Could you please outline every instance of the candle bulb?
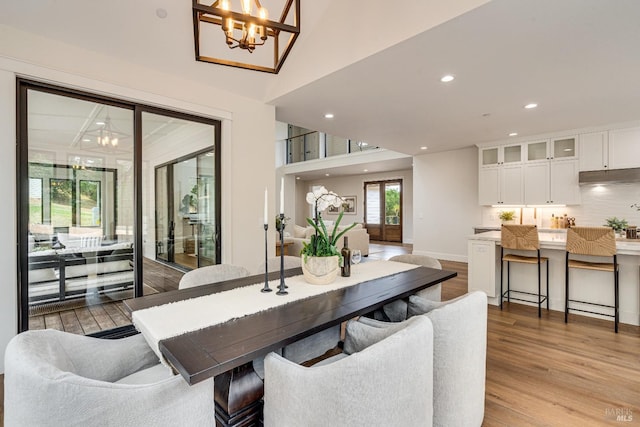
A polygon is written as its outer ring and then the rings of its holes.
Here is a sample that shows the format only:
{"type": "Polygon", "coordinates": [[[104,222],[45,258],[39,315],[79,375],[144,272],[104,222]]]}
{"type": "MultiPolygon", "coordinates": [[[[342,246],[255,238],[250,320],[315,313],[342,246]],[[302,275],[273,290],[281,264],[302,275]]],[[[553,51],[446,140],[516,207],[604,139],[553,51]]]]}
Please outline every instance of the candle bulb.
{"type": "Polygon", "coordinates": [[[267,188],[265,188],[264,199],[264,223],[265,225],[268,224],[268,195],[267,188]]]}
{"type": "Polygon", "coordinates": [[[283,214],[284,214],[284,177],[282,177],[281,180],[280,199],[280,213],[283,214]]]}

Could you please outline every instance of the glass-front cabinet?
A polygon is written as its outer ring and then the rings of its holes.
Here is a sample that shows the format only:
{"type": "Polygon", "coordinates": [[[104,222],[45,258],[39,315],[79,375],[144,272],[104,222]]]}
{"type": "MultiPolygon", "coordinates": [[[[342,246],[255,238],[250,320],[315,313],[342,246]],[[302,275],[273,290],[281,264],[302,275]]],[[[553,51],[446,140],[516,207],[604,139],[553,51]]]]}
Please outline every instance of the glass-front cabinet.
{"type": "Polygon", "coordinates": [[[527,142],[484,147],[479,148],[479,205],[539,205],[562,204],[578,204],[580,200],[578,181],[577,136],[565,136],[556,138],[534,140],[527,142]]]}
{"type": "Polygon", "coordinates": [[[577,159],[577,139],[574,135],[570,137],[557,138],[530,142],[527,143],[527,156],[526,161],[529,162],[543,161],[559,159],[577,159]]]}
{"type": "Polygon", "coordinates": [[[522,144],[516,144],[514,145],[509,145],[492,147],[482,148],[480,150],[480,167],[492,167],[507,164],[515,165],[522,162],[522,144]]]}

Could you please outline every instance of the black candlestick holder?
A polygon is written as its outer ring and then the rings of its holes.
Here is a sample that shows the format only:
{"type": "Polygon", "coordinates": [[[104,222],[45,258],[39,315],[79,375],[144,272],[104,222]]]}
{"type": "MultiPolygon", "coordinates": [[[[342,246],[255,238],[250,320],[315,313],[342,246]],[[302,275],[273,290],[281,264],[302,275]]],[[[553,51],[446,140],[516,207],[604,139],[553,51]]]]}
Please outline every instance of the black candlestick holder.
{"type": "Polygon", "coordinates": [[[279,229],[280,247],[280,282],[278,290],[277,295],[285,295],[289,293],[286,290],[287,287],[285,283],[284,276],[284,220],[285,216],[284,213],[280,213],[280,225],[279,229]]]}
{"type": "Polygon", "coordinates": [[[261,290],[261,292],[270,292],[273,290],[269,287],[268,282],[268,272],[269,274],[268,267],[268,236],[267,232],[268,228],[268,224],[264,223],[265,241],[265,279],[264,286],[261,290]]]}

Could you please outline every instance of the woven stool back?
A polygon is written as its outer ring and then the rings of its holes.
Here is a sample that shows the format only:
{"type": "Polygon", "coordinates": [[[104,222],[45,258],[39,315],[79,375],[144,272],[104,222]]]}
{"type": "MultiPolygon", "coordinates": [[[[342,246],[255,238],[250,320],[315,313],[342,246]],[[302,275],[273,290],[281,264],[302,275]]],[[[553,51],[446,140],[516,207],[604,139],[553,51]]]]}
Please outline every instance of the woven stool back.
{"type": "Polygon", "coordinates": [[[501,234],[501,246],[506,249],[523,250],[539,250],[539,240],[538,231],[536,225],[502,225],[501,234]]]}
{"type": "Polygon", "coordinates": [[[574,254],[598,256],[612,256],[616,255],[616,248],[615,235],[612,228],[608,227],[572,227],[567,230],[567,237],[566,248],[567,252],[574,254]]]}

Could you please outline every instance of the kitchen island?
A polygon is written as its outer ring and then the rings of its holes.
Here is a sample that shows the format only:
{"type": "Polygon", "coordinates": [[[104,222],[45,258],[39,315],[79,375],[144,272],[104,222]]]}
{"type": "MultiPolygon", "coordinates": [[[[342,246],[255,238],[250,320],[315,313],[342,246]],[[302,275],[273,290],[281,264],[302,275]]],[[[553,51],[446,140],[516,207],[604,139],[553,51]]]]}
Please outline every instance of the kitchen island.
{"type": "MultiPolygon", "coordinates": [[[[468,245],[468,257],[469,291],[480,290],[486,292],[490,304],[500,305],[500,231],[490,231],[469,236],[468,245]]],[[[620,281],[620,322],[640,326],[640,240],[620,239],[616,243],[618,257],[620,281]]],[[[565,295],[565,259],[566,229],[550,232],[539,232],[541,255],[549,258],[549,302],[551,310],[564,311],[565,295]]],[[[614,297],[613,277],[611,273],[571,269],[571,298],[609,305],[613,305],[614,297]]],[[[535,266],[511,263],[511,289],[537,293],[537,270],[535,266]]],[[[542,287],[544,293],[545,283],[543,264],[542,269],[542,287]]],[[[504,285],[506,290],[506,265],[504,267],[504,285]]],[[[581,314],[590,316],[608,318],[586,313],[581,314]]],[[[602,262],[610,262],[610,259],[603,258],[602,262]]]]}

